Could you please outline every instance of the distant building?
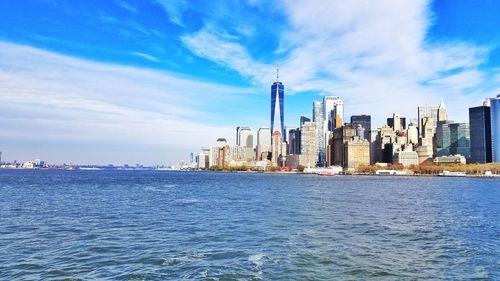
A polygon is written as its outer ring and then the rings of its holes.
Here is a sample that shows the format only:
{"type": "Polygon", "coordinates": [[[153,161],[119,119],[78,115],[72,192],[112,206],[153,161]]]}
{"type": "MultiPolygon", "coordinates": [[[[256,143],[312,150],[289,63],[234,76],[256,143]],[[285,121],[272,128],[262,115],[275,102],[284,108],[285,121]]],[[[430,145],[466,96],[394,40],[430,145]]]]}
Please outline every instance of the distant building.
{"type": "Polygon", "coordinates": [[[436,164],[464,164],[466,163],[466,159],[464,156],[460,155],[451,155],[449,156],[442,156],[434,158],[434,161],[432,161],[436,164]]]}
{"type": "Polygon", "coordinates": [[[347,170],[352,170],[356,169],[359,165],[363,164],[370,165],[370,144],[368,140],[357,138],[359,137],[354,137],[346,141],[344,145],[344,156],[345,158],[343,162],[344,166],[347,170]]]}
{"type": "Polygon", "coordinates": [[[250,128],[245,126],[239,126],[241,127],[237,127],[237,139],[236,144],[239,146],[244,147],[253,148],[253,137],[252,132],[250,128]]]}
{"type": "Polygon", "coordinates": [[[303,124],[307,122],[311,122],[311,119],[307,117],[303,116],[301,116],[300,119],[300,128],[301,128],[303,124]]]}
{"type": "Polygon", "coordinates": [[[394,164],[401,164],[406,167],[410,166],[411,165],[418,165],[419,163],[419,158],[417,152],[413,151],[411,146],[409,146],[409,147],[403,150],[399,150],[394,154],[393,161],[394,164]]]}
{"type": "Polygon", "coordinates": [[[491,135],[491,126],[490,107],[489,102],[485,102],[483,106],[469,108],[470,136],[470,150],[471,154],[470,161],[472,163],[487,163],[492,162],[491,135]]]}
{"type": "Polygon", "coordinates": [[[279,130],[283,142],[285,137],[286,131],[285,133],[284,118],[284,85],[279,80],[279,74],[277,71],[277,81],[272,84],[271,89],[271,119],[270,132],[274,133],[275,130],[279,130]]]}
{"type": "Polygon", "coordinates": [[[376,152],[377,144],[377,137],[379,134],[379,130],[371,130],[370,133],[370,164],[373,165],[378,161],[377,158],[376,152]]]}
{"type": "Polygon", "coordinates": [[[440,122],[443,122],[448,121],[448,112],[446,107],[443,101],[443,99],[441,99],[440,105],[439,105],[437,113],[437,120],[436,124],[440,122]]]}
{"type": "Polygon", "coordinates": [[[366,139],[365,136],[365,129],[361,126],[363,125],[359,124],[354,126],[356,126],[356,137],[358,137],[360,139],[366,139]]]}
{"type": "Polygon", "coordinates": [[[270,129],[266,127],[263,127],[258,129],[257,136],[257,160],[268,160],[267,158],[268,152],[272,151],[271,150],[271,136],[270,129]],[[264,159],[262,155],[266,155],[264,157],[264,159]]]}
{"type": "Polygon", "coordinates": [[[492,162],[500,163],[500,94],[495,98],[490,99],[491,108],[490,106],[491,126],[491,134],[492,156],[492,162]]]}
{"type": "Polygon", "coordinates": [[[343,101],[337,96],[325,96],[323,99],[323,110],[324,126],[323,131],[325,134],[328,130],[332,131],[335,128],[341,127],[344,117],[344,108],[343,101]]]}
{"type": "Polygon", "coordinates": [[[439,106],[427,105],[423,105],[425,106],[419,106],[418,109],[418,125],[419,137],[422,136],[423,132],[423,119],[426,118],[431,118],[432,122],[432,126],[435,127],[437,126],[438,114],[438,112],[439,106]]]}
{"type": "Polygon", "coordinates": [[[434,134],[435,130],[434,121],[431,117],[423,117],[422,120],[422,135],[419,142],[419,145],[416,150],[418,154],[419,158],[419,163],[423,163],[432,159],[434,153],[433,148],[434,134]]]}
{"type": "Polygon", "coordinates": [[[289,131],[289,138],[288,136],[289,141],[288,146],[289,146],[288,153],[289,154],[293,155],[300,154],[301,132],[300,134],[300,128],[296,128],[289,131]]]}
{"type": "Polygon", "coordinates": [[[350,120],[352,125],[361,125],[364,129],[364,139],[369,140],[370,142],[371,120],[371,116],[369,115],[352,115],[350,120]]]}
{"type": "Polygon", "coordinates": [[[317,136],[316,123],[312,122],[305,122],[302,127],[301,132],[301,149],[300,164],[306,167],[314,167],[316,164],[318,152],[317,151],[318,147],[316,137],[317,136]]]}
{"type": "Polygon", "coordinates": [[[387,119],[387,125],[393,129],[395,131],[401,131],[406,129],[406,118],[398,116],[400,115],[396,113],[394,113],[392,117],[388,118],[387,119]]]}
{"type": "Polygon", "coordinates": [[[324,162],[326,145],[325,140],[325,132],[324,127],[325,125],[323,103],[320,101],[313,101],[313,121],[316,127],[316,142],[317,148],[316,150],[318,154],[316,159],[315,165],[320,165],[324,162]]]}
{"type": "Polygon", "coordinates": [[[201,169],[206,169],[210,167],[209,159],[210,149],[205,149],[207,148],[203,149],[202,150],[196,157],[196,168],[201,169]]]}
{"type": "Polygon", "coordinates": [[[282,155],[282,142],[283,144],[282,137],[280,131],[276,130],[275,130],[272,135],[272,158],[271,160],[274,166],[278,166],[280,159],[280,158],[282,155]]]}
{"type": "Polygon", "coordinates": [[[394,145],[396,142],[396,132],[390,127],[386,125],[380,129],[375,137],[373,144],[373,153],[371,163],[375,163],[379,162],[386,163],[393,163],[393,153],[398,148],[394,145]]]}
{"type": "Polygon", "coordinates": [[[340,166],[345,167],[345,143],[351,139],[355,138],[356,134],[356,127],[351,124],[346,124],[339,128],[335,128],[333,131],[331,150],[329,153],[332,153],[332,157],[333,163],[327,163],[335,166],[340,166]]]}
{"type": "Polygon", "coordinates": [[[417,124],[413,123],[410,123],[407,130],[407,141],[409,144],[416,145],[418,144],[418,131],[417,124]]]}

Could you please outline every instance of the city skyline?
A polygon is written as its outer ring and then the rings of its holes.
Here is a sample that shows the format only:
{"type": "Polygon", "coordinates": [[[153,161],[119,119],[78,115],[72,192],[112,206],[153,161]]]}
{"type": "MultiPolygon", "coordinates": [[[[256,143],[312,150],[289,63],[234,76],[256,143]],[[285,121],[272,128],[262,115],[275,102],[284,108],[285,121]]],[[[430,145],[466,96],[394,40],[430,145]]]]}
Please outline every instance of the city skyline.
{"type": "Polygon", "coordinates": [[[286,86],[284,126],[298,126],[299,116],[311,116],[311,102],[327,96],[340,96],[345,102],[344,122],[352,115],[371,114],[373,128],[381,127],[394,111],[409,120],[417,117],[417,105],[438,105],[442,96],[448,108],[449,119],[459,122],[468,122],[468,108],[482,105],[485,98],[496,97],[500,83],[500,36],[495,30],[494,10],[500,5],[493,1],[453,3],[449,1],[412,1],[397,3],[380,1],[369,5],[360,2],[344,3],[282,2],[268,3],[253,1],[244,4],[220,2],[195,6],[186,2],[174,1],[87,3],[66,3],[48,1],[28,3],[3,2],[0,6],[0,84],[1,149],[5,161],[40,158],[52,162],[173,164],[222,135],[234,144],[234,128],[242,123],[254,129],[269,125],[269,89],[276,63],[280,64],[280,78],[286,86]]]}

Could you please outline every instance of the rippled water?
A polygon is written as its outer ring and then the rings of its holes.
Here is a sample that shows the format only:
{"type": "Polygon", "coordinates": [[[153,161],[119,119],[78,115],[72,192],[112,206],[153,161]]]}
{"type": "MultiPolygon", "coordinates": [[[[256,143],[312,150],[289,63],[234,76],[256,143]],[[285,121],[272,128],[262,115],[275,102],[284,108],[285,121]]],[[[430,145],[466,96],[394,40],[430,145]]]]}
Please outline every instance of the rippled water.
{"type": "Polygon", "coordinates": [[[469,279],[500,280],[500,179],[384,177],[325,177],[298,175],[186,172],[30,171],[0,171],[0,280],[61,280],[65,279],[156,280],[329,280],[333,279],[362,280],[469,279]]]}

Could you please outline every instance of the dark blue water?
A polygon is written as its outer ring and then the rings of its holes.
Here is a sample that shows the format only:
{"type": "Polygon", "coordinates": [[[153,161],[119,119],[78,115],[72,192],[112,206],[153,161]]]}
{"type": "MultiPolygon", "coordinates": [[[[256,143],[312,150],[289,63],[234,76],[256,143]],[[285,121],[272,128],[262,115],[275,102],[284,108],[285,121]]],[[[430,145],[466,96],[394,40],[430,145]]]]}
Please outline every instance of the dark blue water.
{"type": "Polygon", "coordinates": [[[30,171],[5,171],[0,171],[0,280],[87,280],[91,279],[128,280],[372,280],[460,279],[500,280],[500,180],[459,178],[366,177],[327,177],[296,175],[187,172],[30,171]]]}

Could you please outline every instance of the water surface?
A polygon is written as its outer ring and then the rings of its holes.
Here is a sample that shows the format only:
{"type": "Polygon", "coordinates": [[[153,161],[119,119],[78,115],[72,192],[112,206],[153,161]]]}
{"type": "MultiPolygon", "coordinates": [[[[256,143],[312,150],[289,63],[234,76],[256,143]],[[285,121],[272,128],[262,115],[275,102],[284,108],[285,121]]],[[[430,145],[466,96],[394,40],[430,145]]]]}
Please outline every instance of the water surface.
{"type": "Polygon", "coordinates": [[[350,176],[326,177],[303,175],[149,171],[142,172],[90,171],[30,171],[0,170],[0,280],[220,280],[401,280],[434,279],[461,280],[465,279],[500,280],[500,179],[350,176]]]}

